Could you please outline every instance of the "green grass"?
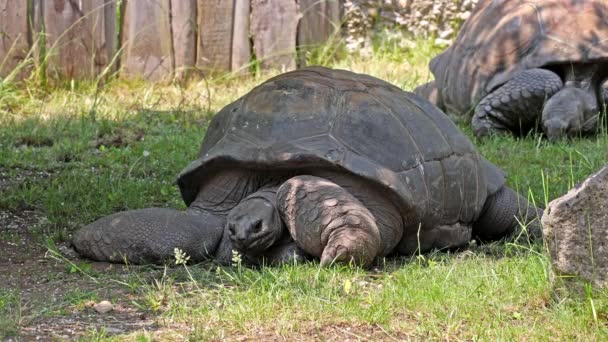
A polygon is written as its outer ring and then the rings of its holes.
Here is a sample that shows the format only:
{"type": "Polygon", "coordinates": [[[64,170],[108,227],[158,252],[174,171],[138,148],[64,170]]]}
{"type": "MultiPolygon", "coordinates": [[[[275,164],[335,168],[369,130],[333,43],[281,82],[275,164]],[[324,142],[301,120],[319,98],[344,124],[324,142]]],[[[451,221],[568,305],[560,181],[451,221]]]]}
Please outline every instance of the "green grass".
{"type": "MultiPolygon", "coordinates": [[[[501,340],[602,340],[607,338],[608,299],[605,291],[597,291],[584,298],[566,298],[554,296],[548,276],[549,257],[539,244],[530,249],[508,244],[473,246],[469,252],[457,254],[436,253],[411,259],[388,260],[385,266],[373,271],[344,267],[321,269],[314,263],[253,270],[242,266],[218,267],[211,263],[164,270],[131,267],[125,276],[93,270],[89,265],[65,263],[60,275],[87,285],[71,289],[47,309],[24,300],[25,289],[0,289],[0,330],[6,335],[16,335],[24,325],[22,309],[32,322],[37,311],[57,315],[87,311],[86,302],[105,299],[99,293],[109,282],[125,290],[125,295],[116,299],[136,311],[154,317],[159,328],[155,331],[136,330],[115,336],[103,328],[89,328],[85,340],[131,340],[146,341],[154,338],[204,340],[245,337],[256,339],[276,337],[325,338],[501,340]]],[[[139,81],[111,81],[105,85],[71,81],[42,88],[34,78],[18,85],[11,82],[0,83],[0,172],[6,174],[6,186],[0,189],[0,210],[20,212],[26,209],[41,213],[47,220],[33,232],[42,243],[47,237],[57,243],[67,240],[78,227],[102,216],[122,210],[154,206],[184,208],[173,179],[195,157],[212,114],[276,72],[269,72],[250,77],[227,76],[186,84],[155,84],[139,81]]],[[[507,172],[509,185],[543,205],[590,175],[608,160],[608,134],[551,144],[533,135],[524,138],[500,137],[475,142],[482,154],[507,172]]],[[[440,50],[421,41],[405,49],[390,39],[376,41],[374,57],[347,56],[339,47],[309,52],[309,62],[373,74],[408,90],[430,79],[427,69],[428,60],[440,50]]],[[[465,132],[472,137],[469,127],[461,125],[465,132]]]]}
{"type": "Polygon", "coordinates": [[[0,288],[0,338],[10,336],[14,336],[18,334],[19,329],[18,325],[20,320],[19,303],[18,293],[17,293],[16,289],[4,289],[0,288]]]}

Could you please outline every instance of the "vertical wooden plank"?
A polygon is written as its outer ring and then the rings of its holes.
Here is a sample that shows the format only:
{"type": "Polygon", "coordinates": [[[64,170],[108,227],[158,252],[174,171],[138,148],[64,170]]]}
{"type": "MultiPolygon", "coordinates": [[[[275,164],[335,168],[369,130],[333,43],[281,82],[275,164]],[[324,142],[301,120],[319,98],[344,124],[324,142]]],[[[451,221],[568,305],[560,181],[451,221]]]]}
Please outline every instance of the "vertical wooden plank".
{"type": "Polygon", "coordinates": [[[300,15],[296,0],[251,0],[251,27],[253,38],[253,44],[256,57],[261,63],[262,68],[275,68],[283,70],[293,70],[296,66],[295,57],[295,53],[297,29],[298,20],[300,15]]]}
{"type": "Polygon", "coordinates": [[[249,38],[249,27],[250,5],[250,0],[235,0],[232,47],[231,66],[231,71],[245,72],[248,65],[251,59],[251,46],[249,38]]]}
{"type": "Polygon", "coordinates": [[[122,38],[123,53],[121,55],[121,74],[126,77],[142,77],[149,80],[158,80],[171,77],[174,65],[173,54],[173,47],[170,23],[170,0],[122,0],[126,2],[123,13],[122,38]]]}
{"type": "Polygon", "coordinates": [[[340,4],[338,0],[299,0],[299,4],[302,15],[298,27],[297,42],[298,46],[302,52],[300,62],[302,66],[305,62],[305,52],[310,49],[326,43],[328,38],[335,32],[340,23],[340,4]]]}
{"type": "MultiPolygon", "coordinates": [[[[78,36],[82,34],[80,31],[80,25],[76,24],[80,16],[81,9],[73,7],[71,1],[44,0],[40,1],[42,13],[42,23],[46,42],[45,49],[47,64],[47,70],[53,77],[64,77],[71,79],[84,73],[90,76],[91,72],[84,64],[88,64],[87,53],[83,44],[88,41],[83,38],[81,44],[78,40],[78,36]]],[[[98,0],[92,0],[96,5],[100,4],[98,0]]]]}
{"type": "Polygon", "coordinates": [[[198,7],[199,37],[197,66],[203,70],[208,70],[229,71],[231,67],[231,57],[233,21],[235,0],[198,0],[198,7]]]}
{"type": "Polygon", "coordinates": [[[104,25],[105,53],[107,54],[110,65],[109,72],[116,71],[118,64],[118,32],[117,11],[117,0],[104,0],[104,25]]]}
{"type": "Polygon", "coordinates": [[[92,78],[96,76],[108,66],[112,59],[114,52],[110,50],[114,46],[116,17],[108,14],[114,6],[108,6],[111,2],[104,0],[90,0],[86,1],[72,0],[49,0],[41,1],[42,17],[46,39],[47,71],[50,75],[69,79],[92,78]]]}
{"type": "Polygon", "coordinates": [[[196,0],[171,0],[171,24],[173,35],[173,47],[175,62],[175,77],[179,79],[184,79],[193,68],[196,62],[196,29],[197,7],[196,0]]]}
{"type": "Polygon", "coordinates": [[[43,25],[42,21],[43,15],[42,11],[43,5],[43,0],[33,0],[32,19],[33,28],[31,28],[32,36],[32,44],[34,51],[34,64],[37,72],[41,72],[41,64],[43,57],[44,47],[42,47],[43,25]]]}
{"type": "Polygon", "coordinates": [[[28,7],[26,1],[0,0],[0,77],[5,77],[13,71],[26,57],[30,48],[31,37],[28,28],[28,7]]]}

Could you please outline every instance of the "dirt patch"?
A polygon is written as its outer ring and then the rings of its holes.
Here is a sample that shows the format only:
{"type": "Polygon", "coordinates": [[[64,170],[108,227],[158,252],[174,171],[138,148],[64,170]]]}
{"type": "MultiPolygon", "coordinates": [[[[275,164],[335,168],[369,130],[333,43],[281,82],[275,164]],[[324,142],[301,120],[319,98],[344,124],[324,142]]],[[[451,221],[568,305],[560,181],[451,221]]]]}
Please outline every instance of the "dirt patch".
{"type": "MultiPolygon", "coordinates": [[[[396,332],[390,332],[379,325],[373,325],[357,323],[348,323],[324,324],[320,325],[314,322],[302,322],[296,330],[282,333],[278,331],[272,326],[252,328],[245,333],[238,333],[216,336],[202,328],[190,332],[190,337],[195,340],[206,339],[228,341],[403,341],[415,339],[416,335],[408,333],[404,331],[396,332]]],[[[161,340],[169,339],[170,334],[174,334],[177,329],[172,331],[158,331],[153,334],[154,338],[161,340]]]]}
{"type": "Polygon", "coordinates": [[[115,132],[106,134],[99,134],[91,143],[92,146],[97,149],[101,148],[102,146],[107,147],[115,147],[119,148],[128,146],[135,142],[143,140],[145,136],[144,129],[136,129],[132,131],[125,129],[120,129],[115,132]]]}
{"type": "Polygon", "coordinates": [[[145,314],[137,312],[137,309],[125,304],[119,303],[114,305],[114,310],[110,313],[102,314],[98,313],[92,309],[92,305],[88,305],[83,309],[77,310],[54,317],[45,317],[39,318],[21,327],[19,337],[23,339],[50,340],[57,340],[74,339],[77,337],[92,333],[93,331],[102,332],[105,336],[109,336],[128,333],[134,331],[154,331],[157,327],[155,323],[145,314]]]}
{"type": "MultiPolygon", "coordinates": [[[[0,193],[7,190],[11,187],[17,186],[25,182],[32,182],[43,179],[48,178],[52,174],[46,171],[32,170],[16,168],[11,169],[12,172],[7,169],[0,166],[0,193]]],[[[0,229],[2,228],[0,225],[0,229]]]]}
{"type": "Polygon", "coordinates": [[[136,294],[130,291],[124,284],[133,270],[120,266],[103,263],[93,263],[79,258],[66,243],[56,247],[66,259],[54,258],[41,239],[34,232],[45,220],[44,216],[33,211],[12,212],[0,209],[0,294],[10,294],[15,301],[0,307],[0,319],[9,323],[12,328],[8,332],[0,333],[0,338],[11,340],[37,340],[72,339],[95,330],[104,329],[106,335],[122,334],[137,330],[154,331],[157,327],[153,317],[133,304],[138,298],[136,294]],[[112,302],[114,308],[110,313],[101,314],[94,310],[92,304],[104,300],[112,302]],[[75,270],[74,265],[89,265],[87,271],[98,276],[90,278],[75,270]]]}
{"type": "Polygon", "coordinates": [[[50,138],[46,137],[32,136],[23,136],[18,138],[17,138],[14,144],[15,147],[19,147],[23,146],[30,147],[49,147],[54,145],[54,141],[50,138]]]}
{"type": "MultiPolygon", "coordinates": [[[[25,210],[19,213],[5,210],[0,210],[0,272],[9,271],[9,269],[3,269],[3,265],[11,265],[27,261],[31,262],[34,255],[40,255],[43,251],[42,245],[33,239],[33,235],[30,232],[35,229],[47,219],[35,211],[25,210]]],[[[3,282],[7,279],[4,276],[0,281],[0,285],[4,285],[3,282]]]]}

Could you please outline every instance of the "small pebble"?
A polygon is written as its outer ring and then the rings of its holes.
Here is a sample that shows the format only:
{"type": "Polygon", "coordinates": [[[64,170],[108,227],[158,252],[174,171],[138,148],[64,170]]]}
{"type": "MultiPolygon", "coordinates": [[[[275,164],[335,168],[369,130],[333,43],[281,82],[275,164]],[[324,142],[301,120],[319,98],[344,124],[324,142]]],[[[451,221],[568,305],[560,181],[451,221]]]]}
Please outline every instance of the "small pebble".
{"type": "Polygon", "coordinates": [[[101,301],[93,306],[93,309],[102,314],[107,313],[113,310],[113,305],[108,301],[101,301]]]}

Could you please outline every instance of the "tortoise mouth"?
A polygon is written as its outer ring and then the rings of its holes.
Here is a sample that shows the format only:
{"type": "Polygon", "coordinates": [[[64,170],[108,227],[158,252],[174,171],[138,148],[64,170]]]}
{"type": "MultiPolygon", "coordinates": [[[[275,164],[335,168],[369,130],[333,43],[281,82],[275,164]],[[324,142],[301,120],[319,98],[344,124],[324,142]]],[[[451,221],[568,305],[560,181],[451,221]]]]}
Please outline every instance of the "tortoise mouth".
{"type": "Polygon", "coordinates": [[[230,235],[231,242],[236,250],[244,254],[259,253],[264,251],[268,249],[274,243],[273,232],[268,230],[266,230],[254,235],[248,237],[244,240],[237,239],[234,235],[230,235]]]}

